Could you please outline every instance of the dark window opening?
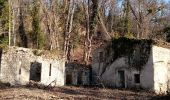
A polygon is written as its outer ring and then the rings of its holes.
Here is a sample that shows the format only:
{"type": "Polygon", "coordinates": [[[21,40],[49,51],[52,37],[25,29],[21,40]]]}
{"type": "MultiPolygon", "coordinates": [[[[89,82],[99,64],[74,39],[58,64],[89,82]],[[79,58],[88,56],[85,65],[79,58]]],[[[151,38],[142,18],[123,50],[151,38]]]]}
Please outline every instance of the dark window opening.
{"type": "Polygon", "coordinates": [[[88,72],[84,72],[84,75],[87,76],[88,74],[88,72]]]}
{"type": "Polygon", "coordinates": [[[140,74],[134,74],[134,79],[135,83],[140,83],[140,74]]]}
{"type": "Polygon", "coordinates": [[[82,85],[83,83],[83,77],[82,79],[83,72],[81,70],[78,74],[77,81],[77,85],[82,85]]]}
{"type": "Polygon", "coordinates": [[[66,84],[68,85],[72,84],[72,75],[71,74],[67,74],[66,77],[66,84]]]}
{"type": "Polygon", "coordinates": [[[99,61],[103,61],[104,55],[103,57],[103,52],[99,52],[99,61]]]}
{"type": "Polygon", "coordinates": [[[99,31],[97,31],[97,39],[101,38],[102,37],[102,33],[99,31]]]}
{"type": "Polygon", "coordinates": [[[32,62],[30,68],[30,80],[37,82],[41,81],[41,72],[42,64],[38,62],[32,62]]]}
{"type": "Polygon", "coordinates": [[[49,72],[49,76],[51,76],[51,70],[52,64],[50,64],[49,72]]]}
{"type": "Polygon", "coordinates": [[[106,48],[106,56],[108,56],[109,58],[110,54],[110,48],[106,48]]]}
{"type": "Polygon", "coordinates": [[[0,74],[1,72],[1,66],[2,54],[3,50],[4,49],[0,48],[0,74]]]}
{"type": "Polygon", "coordinates": [[[21,75],[21,67],[19,70],[19,75],[21,75]]]}

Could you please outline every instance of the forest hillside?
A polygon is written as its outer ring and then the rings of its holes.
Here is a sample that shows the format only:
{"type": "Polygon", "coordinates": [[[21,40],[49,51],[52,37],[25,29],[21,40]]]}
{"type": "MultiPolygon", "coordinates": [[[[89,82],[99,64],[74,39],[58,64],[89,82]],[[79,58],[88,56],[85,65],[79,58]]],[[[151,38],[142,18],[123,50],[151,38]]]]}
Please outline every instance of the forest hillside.
{"type": "Polygon", "coordinates": [[[28,48],[49,50],[53,52],[63,52],[63,56],[67,57],[67,61],[76,61],[87,64],[91,63],[91,54],[94,49],[100,46],[108,41],[112,38],[117,38],[122,37],[142,39],[154,39],[163,41],[170,42],[170,2],[167,0],[0,0],[0,47],[14,46],[18,46],[28,48]]]}

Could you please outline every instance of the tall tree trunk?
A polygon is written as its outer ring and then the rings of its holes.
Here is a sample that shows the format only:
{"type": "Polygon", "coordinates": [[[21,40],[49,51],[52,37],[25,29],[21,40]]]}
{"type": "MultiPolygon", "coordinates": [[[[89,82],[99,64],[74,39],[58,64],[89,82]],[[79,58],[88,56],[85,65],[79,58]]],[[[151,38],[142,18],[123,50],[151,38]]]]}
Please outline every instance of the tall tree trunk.
{"type": "Polygon", "coordinates": [[[130,32],[130,5],[129,7],[130,3],[129,0],[125,0],[125,17],[124,28],[124,32],[126,36],[130,36],[131,35],[130,32]]]}
{"type": "Polygon", "coordinates": [[[11,25],[12,27],[11,22],[11,0],[8,0],[9,8],[9,27],[8,25],[9,28],[8,33],[9,37],[8,35],[9,39],[9,44],[7,45],[11,46],[11,25]]]}
{"type": "Polygon", "coordinates": [[[64,12],[66,12],[68,3],[68,0],[63,0],[64,10],[64,12]]]}
{"type": "Polygon", "coordinates": [[[90,61],[90,57],[91,55],[92,45],[93,35],[95,34],[96,30],[96,26],[98,22],[98,0],[91,0],[92,2],[92,10],[91,12],[93,13],[89,14],[90,10],[89,3],[91,2],[88,0],[88,5],[85,10],[86,10],[86,22],[87,20],[86,25],[86,39],[84,43],[85,48],[84,51],[84,61],[87,65],[90,61]]]}
{"type": "Polygon", "coordinates": [[[71,0],[69,3],[69,6],[67,18],[65,29],[64,36],[64,47],[63,48],[64,52],[64,56],[67,57],[68,45],[68,41],[69,35],[68,31],[70,18],[71,8],[71,0]]]}
{"type": "Polygon", "coordinates": [[[15,28],[16,22],[15,18],[16,20],[15,13],[15,8],[13,8],[13,29],[12,33],[13,37],[12,35],[13,40],[12,38],[13,42],[12,40],[13,44],[14,47],[16,43],[14,42],[16,41],[15,36],[15,28]]]}
{"type": "Polygon", "coordinates": [[[89,16],[90,9],[89,7],[90,3],[89,5],[90,1],[88,0],[88,4],[84,4],[85,8],[84,6],[85,10],[85,14],[86,22],[86,32],[84,44],[84,51],[83,60],[85,63],[86,65],[88,62],[88,58],[89,60],[88,55],[88,47],[89,39],[89,35],[90,29],[89,31],[89,26],[90,14],[89,16]]]}
{"type": "Polygon", "coordinates": [[[75,8],[75,0],[70,0],[69,5],[69,10],[66,24],[64,36],[64,56],[67,57],[67,61],[70,61],[71,50],[69,49],[71,49],[70,46],[71,46],[70,41],[70,36],[72,29],[73,24],[73,20],[75,8]]]}
{"type": "Polygon", "coordinates": [[[90,33],[89,31],[88,42],[88,47],[87,60],[90,61],[91,52],[92,48],[92,42],[94,33],[95,35],[96,30],[96,26],[98,21],[97,22],[98,18],[98,7],[99,5],[98,4],[99,0],[92,0],[92,12],[89,23],[91,23],[89,25],[90,33]]]}
{"type": "Polygon", "coordinates": [[[111,39],[111,37],[107,30],[107,29],[101,16],[99,12],[98,15],[99,23],[103,31],[102,33],[103,37],[103,39],[107,41],[111,39]]]}

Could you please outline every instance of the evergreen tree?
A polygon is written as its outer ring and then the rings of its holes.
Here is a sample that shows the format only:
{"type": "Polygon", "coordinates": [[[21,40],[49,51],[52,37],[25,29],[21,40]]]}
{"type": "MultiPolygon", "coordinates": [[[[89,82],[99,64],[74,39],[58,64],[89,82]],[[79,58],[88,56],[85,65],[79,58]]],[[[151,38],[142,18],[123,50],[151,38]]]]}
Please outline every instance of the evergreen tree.
{"type": "Polygon", "coordinates": [[[9,15],[8,2],[7,0],[0,0],[0,22],[2,30],[3,31],[7,31],[8,29],[8,23],[9,15]]]}
{"type": "Polygon", "coordinates": [[[131,25],[130,12],[130,7],[129,0],[125,0],[125,9],[124,7],[125,12],[124,10],[125,14],[124,27],[124,32],[125,36],[130,37],[132,36],[131,31],[130,33],[131,25]]]}
{"type": "Polygon", "coordinates": [[[40,23],[39,8],[38,1],[37,0],[33,0],[33,4],[32,15],[32,33],[33,45],[38,49],[42,49],[44,45],[44,37],[41,31],[40,27],[40,23]]]}
{"type": "Polygon", "coordinates": [[[8,8],[9,4],[8,6],[8,0],[0,0],[0,42],[1,46],[7,46],[8,44],[8,36],[6,35],[8,31],[8,28],[9,24],[8,26],[9,21],[8,23],[9,17],[9,6],[8,8]]]}

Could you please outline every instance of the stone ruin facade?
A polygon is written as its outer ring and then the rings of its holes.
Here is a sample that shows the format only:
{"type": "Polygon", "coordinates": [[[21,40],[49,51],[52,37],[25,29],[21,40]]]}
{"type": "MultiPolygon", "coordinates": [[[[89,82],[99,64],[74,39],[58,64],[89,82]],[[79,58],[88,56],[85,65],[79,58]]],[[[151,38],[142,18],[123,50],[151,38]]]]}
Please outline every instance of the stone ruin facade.
{"type": "Polygon", "coordinates": [[[122,88],[142,88],[147,90],[151,90],[159,94],[161,93],[165,93],[169,91],[170,91],[170,49],[161,47],[156,44],[150,42],[152,41],[148,40],[140,40],[116,39],[106,45],[104,45],[97,49],[93,52],[92,69],[92,76],[93,84],[100,85],[102,84],[109,87],[122,88]],[[130,40],[130,44],[128,44],[129,42],[130,40]]]}
{"type": "Polygon", "coordinates": [[[0,73],[0,81],[5,83],[9,83],[12,85],[25,85],[31,81],[34,81],[44,85],[48,85],[51,84],[55,86],[61,86],[65,85],[65,59],[56,55],[52,57],[50,56],[50,52],[48,53],[49,55],[46,55],[46,53],[43,54],[44,51],[28,49],[24,48],[16,47],[10,47],[6,50],[2,50],[1,48],[1,54],[0,73]]]}
{"type": "Polygon", "coordinates": [[[73,62],[71,63],[67,63],[66,66],[66,85],[90,85],[91,68],[92,67],[81,64],[78,64],[73,62]]]}
{"type": "Polygon", "coordinates": [[[141,88],[153,91],[157,93],[165,93],[170,91],[170,49],[156,45],[149,40],[126,40],[117,39],[116,42],[112,42],[102,46],[93,52],[92,63],[92,67],[88,67],[84,65],[75,63],[67,63],[65,66],[65,59],[56,55],[49,53],[43,53],[44,51],[15,47],[11,47],[6,50],[1,50],[0,56],[1,60],[0,65],[0,81],[5,83],[9,83],[12,85],[25,85],[31,81],[34,81],[46,85],[52,84],[56,86],[73,85],[102,85],[110,87],[125,88],[141,88]],[[48,56],[48,54],[52,55],[54,56],[48,56]]]}

